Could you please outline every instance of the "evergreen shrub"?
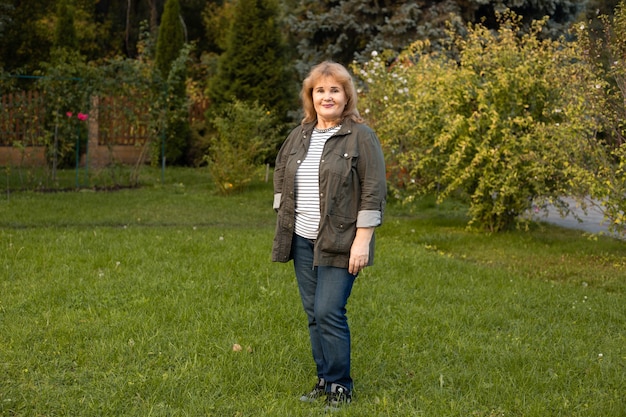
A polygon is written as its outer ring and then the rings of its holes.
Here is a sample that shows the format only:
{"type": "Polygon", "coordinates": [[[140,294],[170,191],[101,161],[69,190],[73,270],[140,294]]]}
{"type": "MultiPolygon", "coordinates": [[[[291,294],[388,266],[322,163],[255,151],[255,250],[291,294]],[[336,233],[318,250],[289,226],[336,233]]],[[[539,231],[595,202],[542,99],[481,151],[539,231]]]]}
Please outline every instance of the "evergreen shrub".
{"type": "Polygon", "coordinates": [[[216,116],[209,120],[216,132],[209,138],[209,154],[205,157],[217,189],[224,194],[240,190],[253,180],[260,167],[268,154],[272,152],[281,138],[280,132],[272,114],[263,106],[256,103],[251,104],[239,101],[235,101],[225,106],[216,116]]]}

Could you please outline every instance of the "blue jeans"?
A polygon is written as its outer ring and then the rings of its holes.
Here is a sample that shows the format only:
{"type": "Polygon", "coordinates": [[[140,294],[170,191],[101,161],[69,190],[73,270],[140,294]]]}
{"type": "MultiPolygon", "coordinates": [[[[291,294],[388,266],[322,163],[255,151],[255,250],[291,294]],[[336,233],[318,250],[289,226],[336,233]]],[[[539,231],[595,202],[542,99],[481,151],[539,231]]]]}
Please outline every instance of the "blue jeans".
{"type": "Polygon", "coordinates": [[[346,314],[346,305],[352,289],[356,276],[349,273],[347,269],[327,266],[313,266],[313,241],[294,234],[292,246],[295,272],[302,302],[308,321],[313,358],[317,368],[318,377],[326,380],[328,390],[331,383],[338,383],[352,391],[353,383],[350,374],[351,343],[350,334],[346,314]]]}

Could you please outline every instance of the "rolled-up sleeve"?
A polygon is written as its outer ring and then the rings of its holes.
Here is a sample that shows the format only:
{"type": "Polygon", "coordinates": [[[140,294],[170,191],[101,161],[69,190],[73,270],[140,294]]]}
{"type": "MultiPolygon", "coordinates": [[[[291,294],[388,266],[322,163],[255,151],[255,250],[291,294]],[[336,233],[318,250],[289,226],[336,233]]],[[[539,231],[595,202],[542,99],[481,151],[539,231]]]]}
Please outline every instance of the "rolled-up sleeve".
{"type": "Polygon", "coordinates": [[[376,227],[382,224],[382,212],[379,210],[360,210],[357,217],[356,227],[359,228],[376,227]]]}
{"type": "Polygon", "coordinates": [[[280,207],[280,203],[283,190],[284,176],[285,167],[286,161],[285,149],[289,140],[288,138],[283,144],[277,155],[274,172],[273,181],[274,198],[273,203],[273,208],[276,212],[280,207]]]}
{"type": "Polygon", "coordinates": [[[282,193],[276,193],[275,195],[274,193],[273,208],[277,212],[280,207],[280,205],[282,193]]]}

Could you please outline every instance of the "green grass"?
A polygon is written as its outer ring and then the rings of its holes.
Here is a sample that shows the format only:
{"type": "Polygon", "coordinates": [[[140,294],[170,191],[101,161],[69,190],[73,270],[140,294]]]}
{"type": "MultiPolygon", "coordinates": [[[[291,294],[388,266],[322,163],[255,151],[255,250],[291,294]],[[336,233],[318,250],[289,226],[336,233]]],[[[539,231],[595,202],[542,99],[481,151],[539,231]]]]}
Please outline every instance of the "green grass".
{"type": "MultiPolygon", "coordinates": [[[[271,187],[261,182],[240,194],[224,198],[215,194],[206,171],[168,169],[164,186],[158,182],[159,174],[148,170],[142,188],[112,192],[12,193],[0,200],[0,416],[322,416],[321,404],[301,404],[296,398],[315,382],[306,326],[290,264],[274,264],[269,261],[274,224],[271,187]],[[240,353],[231,350],[235,342],[244,347],[240,353]]],[[[426,198],[409,207],[390,204],[385,224],[377,233],[376,264],[358,277],[348,308],[353,340],[354,404],[336,415],[365,416],[582,416],[614,417],[626,415],[626,243],[545,225],[533,225],[530,231],[491,235],[466,231],[462,207],[449,204],[439,208],[426,198]]]]}

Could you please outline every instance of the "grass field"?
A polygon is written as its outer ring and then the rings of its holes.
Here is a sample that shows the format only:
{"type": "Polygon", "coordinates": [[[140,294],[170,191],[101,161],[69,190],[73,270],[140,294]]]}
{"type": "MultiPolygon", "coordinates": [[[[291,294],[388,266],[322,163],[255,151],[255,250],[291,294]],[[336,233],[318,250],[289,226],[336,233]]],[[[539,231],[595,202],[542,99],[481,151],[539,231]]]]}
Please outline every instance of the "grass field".
{"type": "MultiPolygon", "coordinates": [[[[8,193],[0,199],[0,411],[1,416],[312,416],[324,415],[322,404],[301,404],[297,398],[315,382],[306,326],[290,264],[274,264],[269,261],[274,224],[271,187],[263,182],[253,185],[247,192],[227,197],[216,195],[205,170],[167,169],[165,185],[159,183],[159,172],[145,171],[142,188],[110,192],[8,193]]],[[[463,207],[450,203],[439,207],[426,198],[407,208],[391,203],[383,226],[377,232],[376,264],[358,277],[348,308],[353,340],[354,404],[335,415],[361,416],[488,417],[531,416],[626,417],[626,242],[535,224],[530,231],[490,235],[466,230],[463,207]]]]}

